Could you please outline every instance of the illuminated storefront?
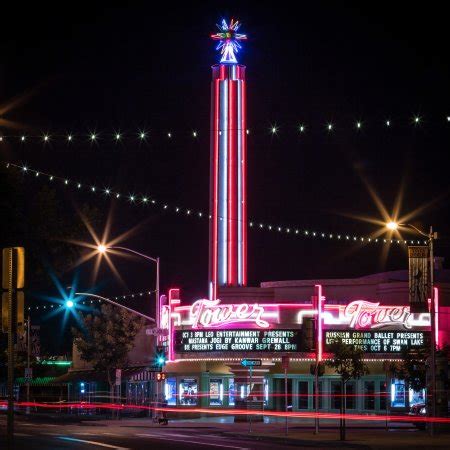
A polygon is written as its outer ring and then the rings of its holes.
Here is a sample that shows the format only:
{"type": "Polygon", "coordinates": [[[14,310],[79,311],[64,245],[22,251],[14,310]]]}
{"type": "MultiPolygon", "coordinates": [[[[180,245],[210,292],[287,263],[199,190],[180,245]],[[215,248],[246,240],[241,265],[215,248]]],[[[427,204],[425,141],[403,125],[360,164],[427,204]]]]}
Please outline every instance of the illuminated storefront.
{"type": "MultiPolygon", "coordinates": [[[[408,303],[408,273],[403,271],[380,274],[354,279],[328,280],[302,280],[261,283],[261,287],[247,287],[247,268],[252,259],[247,260],[247,166],[246,67],[237,63],[236,54],[246,36],[237,32],[240,26],[239,22],[223,20],[213,38],[219,41],[222,58],[212,69],[211,104],[209,273],[207,298],[182,301],[179,289],[172,289],[160,299],[159,326],[165,333],[159,337],[159,344],[165,346],[168,358],[164,394],[168,404],[183,407],[238,408],[244,398],[257,399],[270,409],[284,409],[285,378],[282,360],[289,361],[287,380],[288,404],[294,411],[313,409],[314,378],[310,369],[311,364],[331,357],[329,347],[332,342],[339,341],[364,349],[370,374],[347,384],[347,410],[375,412],[392,408],[405,409],[424,398],[425,393],[414,393],[400,380],[391,380],[385,372],[384,362],[398,359],[405,348],[422,348],[430,345],[430,313],[411,313],[408,303]],[[261,359],[261,365],[252,369],[251,383],[249,370],[240,364],[243,358],[261,359]]],[[[321,411],[338,411],[342,400],[339,376],[327,369],[319,381],[321,395],[319,401],[321,411]]],[[[435,311],[439,311],[437,289],[435,296],[435,311]]],[[[437,331],[436,340],[439,344],[441,337],[437,331]]]]}
{"type": "MultiPolygon", "coordinates": [[[[245,288],[222,290],[222,300],[200,299],[187,306],[181,301],[179,289],[171,289],[167,298],[163,297],[161,307],[161,326],[168,331],[163,339],[170,361],[166,369],[169,374],[170,395],[167,399],[170,404],[182,406],[235,407],[236,400],[255,395],[270,409],[284,409],[284,373],[281,364],[282,357],[290,357],[288,376],[289,403],[294,411],[313,409],[313,377],[310,372],[310,366],[316,359],[316,349],[322,359],[330,358],[329,345],[336,340],[364,349],[370,373],[359,380],[350,380],[347,386],[347,409],[363,412],[380,412],[388,408],[401,410],[425,400],[425,392],[414,392],[401,380],[392,380],[383,369],[385,361],[399,360],[402,350],[428,347],[430,343],[430,313],[410,313],[407,302],[407,282],[395,283],[374,282],[370,277],[354,280],[321,280],[321,285],[299,280],[301,288],[293,286],[279,290],[267,288],[245,288]],[[262,359],[262,366],[253,372],[253,381],[250,389],[248,370],[239,363],[245,358],[262,359]],[[365,291],[370,296],[369,288],[383,299],[358,299],[357,290],[365,291]],[[392,305],[392,294],[395,290],[396,303],[392,305]],[[236,296],[240,294],[244,300],[239,303],[236,296]],[[301,295],[303,299],[296,301],[291,299],[301,295]],[[302,293],[310,291],[309,299],[302,293]],[[313,335],[308,327],[313,323],[313,335]],[[280,294],[289,300],[281,301],[280,294]]],[[[341,401],[339,376],[327,369],[324,376],[320,377],[320,409],[328,411],[339,411],[341,401]]]]}

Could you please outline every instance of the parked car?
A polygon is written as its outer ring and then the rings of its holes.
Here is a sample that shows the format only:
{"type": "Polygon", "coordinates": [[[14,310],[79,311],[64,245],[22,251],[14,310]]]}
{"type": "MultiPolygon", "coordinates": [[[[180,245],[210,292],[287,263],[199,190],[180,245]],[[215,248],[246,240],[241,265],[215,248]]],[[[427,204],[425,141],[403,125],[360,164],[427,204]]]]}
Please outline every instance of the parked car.
{"type": "MultiPolygon", "coordinates": [[[[418,403],[410,407],[409,415],[411,416],[418,417],[426,417],[427,412],[426,409],[426,404],[424,403],[418,403]]],[[[426,425],[426,423],[421,421],[414,421],[413,424],[419,429],[425,429],[426,425]]]]}

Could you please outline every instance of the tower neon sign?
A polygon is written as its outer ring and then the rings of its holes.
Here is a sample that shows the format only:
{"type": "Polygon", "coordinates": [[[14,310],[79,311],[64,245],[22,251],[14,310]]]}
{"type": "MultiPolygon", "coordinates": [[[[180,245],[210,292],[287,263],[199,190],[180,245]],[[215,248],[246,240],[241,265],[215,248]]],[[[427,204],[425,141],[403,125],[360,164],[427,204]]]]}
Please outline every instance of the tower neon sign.
{"type": "Polygon", "coordinates": [[[245,35],[237,33],[240,23],[233,20],[228,24],[224,19],[219,27],[221,31],[211,37],[220,41],[216,49],[222,49],[222,63],[212,66],[211,104],[210,216],[209,299],[216,300],[218,286],[245,286],[247,282],[247,244],[246,167],[247,163],[246,118],[246,93],[245,66],[237,64],[235,54],[240,47],[239,40],[247,39],[245,35]]]}

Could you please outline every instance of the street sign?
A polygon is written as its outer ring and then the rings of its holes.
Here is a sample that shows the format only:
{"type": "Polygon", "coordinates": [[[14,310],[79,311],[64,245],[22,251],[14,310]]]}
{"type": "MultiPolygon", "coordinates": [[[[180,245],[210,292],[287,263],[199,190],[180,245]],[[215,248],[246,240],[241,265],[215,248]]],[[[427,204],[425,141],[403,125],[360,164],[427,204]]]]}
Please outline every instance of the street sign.
{"type": "Polygon", "coordinates": [[[245,359],[241,361],[241,365],[245,366],[243,367],[248,367],[261,366],[262,364],[262,360],[260,359],[245,359]]]}
{"type": "Polygon", "coordinates": [[[31,368],[25,368],[25,372],[24,377],[25,381],[28,382],[32,381],[33,375],[33,369],[31,368]]]}

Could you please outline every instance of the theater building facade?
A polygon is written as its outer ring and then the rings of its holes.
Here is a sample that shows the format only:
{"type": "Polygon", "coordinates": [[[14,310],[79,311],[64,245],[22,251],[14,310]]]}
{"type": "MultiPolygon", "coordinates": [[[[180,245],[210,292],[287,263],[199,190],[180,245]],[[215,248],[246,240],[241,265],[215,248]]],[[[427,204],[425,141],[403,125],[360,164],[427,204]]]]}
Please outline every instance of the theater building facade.
{"type": "MultiPolygon", "coordinates": [[[[394,271],[353,279],[337,279],[264,282],[258,288],[240,287],[219,288],[217,300],[201,299],[184,303],[180,289],[172,289],[161,301],[161,327],[167,330],[161,341],[166,348],[169,361],[164,370],[167,376],[163,389],[165,399],[171,406],[235,408],[241,399],[262,399],[267,410],[284,410],[285,368],[288,363],[287,375],[288,405],[295,411],[314,410],[314,377],[311,373],[311,366],[317,359],[325,361],[332,356],[328,351],[330,343],[337,340],[363,349],[370,373],[358,380],[350,380],[347,385],[347,407],[350,411],[370,413],[407,410],[413,404],[425,401],[426,391],[414,392],[401,380],[393,379],[386,370],[387,362],[400,359],[403,348],[415,349],[430,345],[430,313],[410,313],[408,302],[408,271],[394,271]],[[250,369],[241,364],[243,359],[261,359],[261,366],[253,368],[250,382],[250,369]]],[[[450,309],[450,271],[437,271],[435,298],[438,328],[435,339],[440,347],[448,340],[448,313],[450,309]]],[[[340,407],[340,377],[327,367],[324,374],[319,379],[320,411],[338,411],[340,407]]]]}
{"type": "MultiPolygon", "coordinates": [[[[162,391],[169,405],[189,408],[198,407],[235,408],[244,399],[262,399],[266,409],[284,409],[285,367],[287,372],[288,405],[295,411],[313,409],[314,376],[310,372],[311,364],[331,357],[329,344],[337,340],[363,349],[370,374],[347,383],[347,410],[362,412],[379,412],[389,410],[405,410],[415,402],[423,402],[426,392],[412,392],[402,380],[391,379],[385,369],[387,361],[399,359],[404,348],[418,348],[430,345],[430,313],[410,313],[409,303],[408,275],[406,271],[387,272],[353,279],[336,279],[264,282],[258,287],[247,287],[247,266],[251,264],[251,256],[247,258],[247,185],[247,69],[237,62],[236,54],[246,36],[239,32],[240,22],[232,20],[228,24],[224,19],[219,25],[219,32],[211,37],[219,41],[220,63],[212,66],[211,93],[209,244],[209,273],[207,294],[201,299],[185,299],[181,289],[173,289],[159,299],[158,326],[164,334],[159,337],[159,343],[165,346],[169,361],[164,370],[167,376],[162,391]],[[246,358],[261,359],[261,365],[250,369],[240,363],[246,358]]],[[[435,337],[439,346],[447,339],[450,275],[442,270],[436,270],[436,289],[434,297],[439,331],[435,337]]],[[[338,412],[341,400],[339,376],[329,369],[320,378],[320,410],[338,412]]]]}

